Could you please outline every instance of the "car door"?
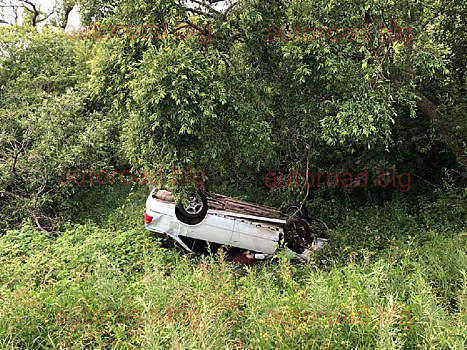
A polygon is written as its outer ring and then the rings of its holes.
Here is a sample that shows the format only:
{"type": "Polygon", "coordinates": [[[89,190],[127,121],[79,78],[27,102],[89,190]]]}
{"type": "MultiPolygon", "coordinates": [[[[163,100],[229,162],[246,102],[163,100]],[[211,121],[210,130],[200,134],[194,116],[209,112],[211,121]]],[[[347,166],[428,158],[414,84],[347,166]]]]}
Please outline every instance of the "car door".
{"type": "Polygon", "coordinates": [[[184,225],[186,230],[186,236],[196,239],[223,244],[231,244],[232,234],[234,230],[235,219],[226,215],[214,213],[209,209],[206,217],[201,223],[194,225],[188,225],[181,223],[181,225],[184,225]]]}
{"type": "Polygon", "coordinates": [[[262,222],[236,217],[232,237],[230,245],[241,248],[264,253],[273,254],[277,248],[279,237],[281,230],[279,226],[266,222],[262,222]]]}

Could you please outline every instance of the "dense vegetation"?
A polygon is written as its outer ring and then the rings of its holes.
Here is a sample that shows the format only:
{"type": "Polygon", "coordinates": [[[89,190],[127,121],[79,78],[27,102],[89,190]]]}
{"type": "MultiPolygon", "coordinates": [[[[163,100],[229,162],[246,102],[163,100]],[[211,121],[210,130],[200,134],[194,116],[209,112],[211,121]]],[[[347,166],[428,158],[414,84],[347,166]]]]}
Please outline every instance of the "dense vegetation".
{"type": "MultiPolygon", "coordinates": [[[[467,344],[467,235],[465,58],[464,22],[467,6],[461,1],[366,1],[362,0],[240,1],[213,6],[214,1],[125,1],[58,1],[55,16],[49,19],[32,0],[12,6],[25,6],[22,23],[0,27],[0,343],[2,349],[81,348],[364,348],[395,349],[430,348],[463,349],[467,344]],[[223,256],[193,256],[161,247],[161,238],[145,230],[142,220],[149,183],[130,181],[127,174],[161,169],[165,181],[171,182],[172,169],[186,169],[200,170],[211,191],[277,207],[303,199],[311,215],[325,220],[332,229],[332,244],[303,263],[292,262],[280,253],[272,260],[249,266],[234,266],[223,256]],[[267,186],[268,174],[358,173],[368,168],[368,186],[267,186]],[[391,172],[410,174],[410,188],[378,186],[378,171],[391,172]],[[136,36],[135,26],[162,26],[166,21],[171,38],[136,36]],[[73,6],[79,10],[84,29],[71,38],[65,22],[73,6]],[[101,185],[87,178],[98,171],[118,174],[116,183],[101,185]],[[368,29],[368,40],[350,40],[343,28],[368,29]],[[102,28],[123,25],[125,36],[102,39],[102,28]],[[398,40],[382,40],[377,33],[380,26],[398,29],[398,40]],[[305,27],[324,28],[321,40],[304,40],[305,27]],[[199,34],[181,39],[175,36],[179,22],[199,34]],[[340,30],[341,38],[327,32],[328,27],[340,30]]],[[[173,188],[182,195],[193,182],[173,188]]]]}

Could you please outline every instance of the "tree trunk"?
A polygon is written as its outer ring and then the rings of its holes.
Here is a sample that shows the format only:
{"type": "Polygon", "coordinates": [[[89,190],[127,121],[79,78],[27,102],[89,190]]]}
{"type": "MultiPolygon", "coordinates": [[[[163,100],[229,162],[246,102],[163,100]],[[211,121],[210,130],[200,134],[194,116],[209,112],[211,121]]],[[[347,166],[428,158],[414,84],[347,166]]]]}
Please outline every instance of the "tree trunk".
{"type": "Polygon", "coordinates": [[[456,135],[446,128],[443,124],[442,117],[438,110],[437,106],[425,96],[421,93],[417,91],[417,95],[421,98],[417,102],[417,107],[421,113],[429,118],[433,124],[433,125],[439,132],[446,143],[453,153],[457,156],[459,160],[463,165],[467,167],[467,155],[464,150],[464,146],[462,141],[456,135]]]}

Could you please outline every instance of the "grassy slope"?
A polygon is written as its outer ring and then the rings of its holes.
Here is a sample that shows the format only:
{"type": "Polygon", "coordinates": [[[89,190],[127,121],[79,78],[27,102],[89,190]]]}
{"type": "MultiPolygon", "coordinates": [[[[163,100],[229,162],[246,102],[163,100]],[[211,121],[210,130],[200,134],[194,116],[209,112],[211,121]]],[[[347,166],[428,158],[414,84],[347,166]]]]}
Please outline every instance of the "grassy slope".
{"type": "Polygon", "coordinates": [[[467,329],[467,258],[465,220],[465,194],[443,198],[434,203],[421,205],[417,215],[408,214],[402,205],[351,212],[334,231],[332,246],[304,264],[292,263],[280,255],[272,261],[249,266],[234,267],[219,257],[190,256],[160,247],[157,237],[143,229],[142,220],[146,190],[142,188],[130,193],[128,189],[98,189],[76,203],[88,203],[75,208],[79,224],[67,225],[59,238],[50,237],[25,224],[20,231],[10,231],[0,239],[0,347],[24,349],[59,348],[129,348],[248,348],[252,349],[287,348],[357,348],[380,349],[445,348],[464,349],[467,329]],[[390,318],[384,311],[392,310],[390,318]]]}

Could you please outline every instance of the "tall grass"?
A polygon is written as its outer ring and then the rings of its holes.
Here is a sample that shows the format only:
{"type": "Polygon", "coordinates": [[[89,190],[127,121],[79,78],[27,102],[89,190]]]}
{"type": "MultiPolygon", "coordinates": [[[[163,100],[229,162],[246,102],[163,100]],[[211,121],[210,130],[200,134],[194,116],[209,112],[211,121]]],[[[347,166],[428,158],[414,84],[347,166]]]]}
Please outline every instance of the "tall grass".
{"type": "Polygon", "coordinates": [[[280,253],[272,260],[249,266],[234,266],[221,255],[204,257],[183,254],[178,249],[162,249],[157,238],[142,228],[140,221],[146,193],[134,193],[115,210],[107,214],[108,222],[97,225],[90,219],[84,224],[65,225],[62,236],[53,238],[27,225],[0,238],[0,347],[6,349],[81,349],[85,348],[132,349],[210,349],[329,348],[396,349],[433,348],[464,349],[466,344],[467,275],[466,232],[462,224],[461,206],[442,225],[422,215],[412,217],[401,209],[386,210],[379,208],[351,213],[334,231],[332,245],[305,263],[293,263],[280,253]]]}

